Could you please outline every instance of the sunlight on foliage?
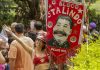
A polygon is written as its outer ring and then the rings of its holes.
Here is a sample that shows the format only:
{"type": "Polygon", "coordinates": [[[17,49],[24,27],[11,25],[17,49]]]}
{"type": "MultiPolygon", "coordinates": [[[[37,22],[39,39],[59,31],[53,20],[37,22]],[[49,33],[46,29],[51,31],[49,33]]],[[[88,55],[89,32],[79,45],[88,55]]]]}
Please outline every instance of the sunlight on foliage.
{"type": "Polygon", "coordinates": [[[96,14],[100,14],[100,0],[96,1],[96,3],[91,4],[90,9],[95,9],[96,10],[96,14]]]}
{"type": "MultiPolygon", "coordinates": [[[[80,53],[75,58],[72,59],[72,62],[74,63],[74,69],[73,70],[100,70],[100,37],[99,40],[97,40],[95,43],[92,43],[88,45],[87,44],[84,44],[81,46],[81,50],[80,53]]],[[[72,69],[71,70],[72,70],[72,69]]]]}

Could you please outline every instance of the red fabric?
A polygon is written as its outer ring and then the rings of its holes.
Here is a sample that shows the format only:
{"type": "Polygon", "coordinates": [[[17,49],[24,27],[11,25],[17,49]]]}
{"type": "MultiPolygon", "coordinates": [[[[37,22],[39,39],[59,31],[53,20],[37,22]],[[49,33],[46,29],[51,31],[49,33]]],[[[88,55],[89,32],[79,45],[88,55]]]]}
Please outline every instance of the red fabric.
{"type": "Polygon", "coordinates": [[[37,57],[35,53],[35,56],[33,60],[33,63],[36,65],[46,63],[50,62],[49,61],[47,53],[44,57],[37,57]],[[43,61],[42,62],[42,60],[43,60],[43,61]]]}
{"type": "Polygon", "coordinates": [[[48,52],[52,57],[50,58],[53,58],[54,62],[58,64],[59,63],[64,63],[66,59],[70,58],[74,56],[76,55],[74,54],[77,54],[79,47],[80,49],[79,41],[81,29],[81,25],[83,20],[81,19],[83,18],[84,6],[81,4],[74,3],[70,2],[60,2],[63,0],[48,0],[48,5],[47,20],[46,26],[47,30],[47,42],[50,40],[54,38],[53,33],[53,29],[56,24],[56,21],[59,16],[60,15],[69,16],[71,18],[74,25],[72,28],[72,32],[71,33],[68,37],[67,40],[70,45],[70,47],[68,48],[59,48],[56,46],[51,46],[47,44],[47,48],[48,52]],[[74,43],[73,40],[73,39],[75,39],[74,43]]]}

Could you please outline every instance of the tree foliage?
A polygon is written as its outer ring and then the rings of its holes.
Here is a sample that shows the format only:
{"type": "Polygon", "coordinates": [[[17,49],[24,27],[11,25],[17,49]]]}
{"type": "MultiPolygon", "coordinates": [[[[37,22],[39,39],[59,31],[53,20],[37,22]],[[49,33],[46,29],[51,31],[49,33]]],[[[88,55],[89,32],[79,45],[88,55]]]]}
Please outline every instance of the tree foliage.
{"type": "Polygon", "coordinates": [[[18,21],[25,21],[33,19],[38,19],[39,17],[39,0],[14,0],[14,1],[18,6],[16,9],[16,13],[15,20],[18,21]]]}
{"type": "Polygon", "coordinates": [[[100,3],[99,5],[100,1],[98,0],[95,2],[95,3],[90,5],[88,9],[89,11],[88,10],[89,20],[90,22],[94,21],[97,25],[97,30],[100,31],[100,9],[99,11],[100,7],[100,3]]]}
{"type": "Polygon", "coordinates": [[[4,23],[8,24],[8,22],[11,23],[13,21],[17,22],[28,23],[29,21],[30,20],[34,20],[32,19],[37,20],[42,20],[44,19],[40,19],[41,14],[39,13],[41,12],[40,7],[40,0],[0,0],[0,20],[3,24],[4,23]]]}
{"type": "Polygon", "coordinates": [[[89,14],[88,12],[89,16],[89,22],[95,22],[97,26],[96,28],[99,32],[100,30],[100,14],[96,14],[96,10],[94,9],[89,9],[89,14]]]}
{"type": "Polygon", "coordinates": [[[87,45],[88,44],[84,44],[81,46],[81,50],[79,54],[78,53],[76,57],[72,59],[72,61],[74,64],[74,70],[100,70],[100,60],[99,62],[100,56],[100,50],[99,52],[100,48],[99,45],[100,47],[100,39],[98,40],[94,43],[91,43],[87,45]]]}
{"type": "Polygon", "coordinates": [[[45,13],[44,5],[46,4],[44,2],[45,0],[14,0],[14,1],[18,5],[16,9],[16,16],[15,16],[15,19],[18,22],[18,21],[23,23],[28,23],[29,20],[41,20],[41,21],[45,21],[44,17],[43,19],[40,18],[41,17],[41,13],[44,15],[45,13]],[[42,4],[41,3],[42,3],[42,4]],[[41,5],[41,6],[40,6],[41,5]]]}
{"type": "MultiPolygon", "coordinates": [[[[41,18],[41,11],[44,16],[45,13],[45,11],[42,6],[42,12],[40,6],[41,1],[44,1],[42,0],[0,0],[0,24],[1,26],[0,27],[5,23],[10,25],[13,21],[16,22],[14,21],[19,22],[21,22],[26,24],[30,21],[28,20],[40,20],[44,22],[45,22],[45,18],[41,19],[40,16],[41,18]]],[[[90,8],[89,11],[90,23],[92,21],[96,21],[98,28],[99,30],[100,28],[100,26],[99,28],[100,24],[99,24],[100,22],[99,18],[100,20],[100,15],[98,15],[94,12],[97,12],[93,9],[91,10],[90,8]]],[[[98,0],[85,0],[88,1],[95,2],[96,1],[100,1],[98,0]]],[[[75,0],[78,1],[83,1],[81,0],[75,0]]],[[[47,0],[43,0],[45,1],[47,0]]]]}
{"type": "Polygon", "coordinates": [[[15,13],[14,14],[16,4],[13,4],[15,3],[11,0],[7,1],[9,0],[0,0],[0,27],[4,24],[10,24],[13,20],[15,13]]]}

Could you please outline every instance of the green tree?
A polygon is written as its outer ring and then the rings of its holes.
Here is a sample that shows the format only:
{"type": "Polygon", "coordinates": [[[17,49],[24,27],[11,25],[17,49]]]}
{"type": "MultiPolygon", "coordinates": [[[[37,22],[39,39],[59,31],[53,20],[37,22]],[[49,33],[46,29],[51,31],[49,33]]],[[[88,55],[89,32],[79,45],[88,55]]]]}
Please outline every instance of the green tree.
{"type": "Polygon", "coordinates": [[[14,0],[14,2],[18,5],[16,9],[16,14],[15,19],[17,22],[21,22],[28,23],[29,20],[34,20],[32,19],[37,20],[41,20],[40,17],[40,10],[39,3],[40,5],[40,0],[14,0]]]}
{"type": "Polygon", "coordinates": [[[10,24],[12,22],[15,15],[15,11],[16,5],[12,0],[7,1],[9,0],[0,0],[0,27],[4,24],[10,24]]]}
{"type": "MultiPolygon", "coordinates": [[[[3,25],[4,23],[9,24],[14,21],[17,22],[21,22],[26,24],[30,21],[28,20],[34,20],[32,19],[36,20],[40,20],[42,21],[45,19],[40,19],[41,14],[39,13],[41,12],[40,7],[40,1],[43,1],[41,0],[0,0],[0,24],[3,25]]],[[[44,13],[43,11],[42,13],[44,13]]]]}
{"type": "Polygon", "coordinates": [[[89,16],[90,22],[95,21],[97,25],[97,30],[100,31],[100,3],[99,5],[100,1],[98,0],[96,0],[96,2],[90,5],[89,8],[89,16]]]}

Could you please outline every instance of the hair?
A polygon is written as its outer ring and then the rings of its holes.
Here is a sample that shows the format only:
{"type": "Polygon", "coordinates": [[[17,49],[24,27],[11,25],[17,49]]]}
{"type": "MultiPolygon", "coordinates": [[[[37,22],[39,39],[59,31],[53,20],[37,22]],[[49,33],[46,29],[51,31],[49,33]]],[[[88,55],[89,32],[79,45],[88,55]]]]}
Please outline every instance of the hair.
{"type": "Polygon", "coordinates": [[[17,22],[13,22],[11,25],[11,28],[15,28],[15,27],[17,24],[17,22]]]}
{"type": "Polygon", "coordinates": [[[45,44],[44,45],[41,50],[42,51],[44,51],[46,47],[46,42],[41,41],[45,44]]]}
{"type": "Polygon", "coordinates": [[[69,21],[70,23],[70,28],[74,27],[73,26],[73,23],[71,18],[68,16],[60,15],[59,17],[58,15],[57,22],[59,18],[60,19],[64,19],[69,21]]]}
{"type": "Polygon", "coordinates": [[[24,31],[24,25],[22,23],[18,23],[15,27],[15,31],[18,33],[23,33],[24,31]]]}
{"type": "Polygon", "coordinates": [[[37,30],[41,30],[43,27],[41,22],[40,21],[36,21],[36,24],[35,22],[34,26],[36,29],[37,30]]]}
{"type": "MultiPolygon", "coordinates": [[[[44,44],[41,50],[42,51],[44,51],[46,47],[46,42],[45,42],[41,40],[42,41],[41,42],[44,44]]],[[[41,39],[36,38],[35,42],[37,40],[39,40],[41,39]]],[[[34,43],[35,48],[36,47],[36,43],[34,43]]]]}

